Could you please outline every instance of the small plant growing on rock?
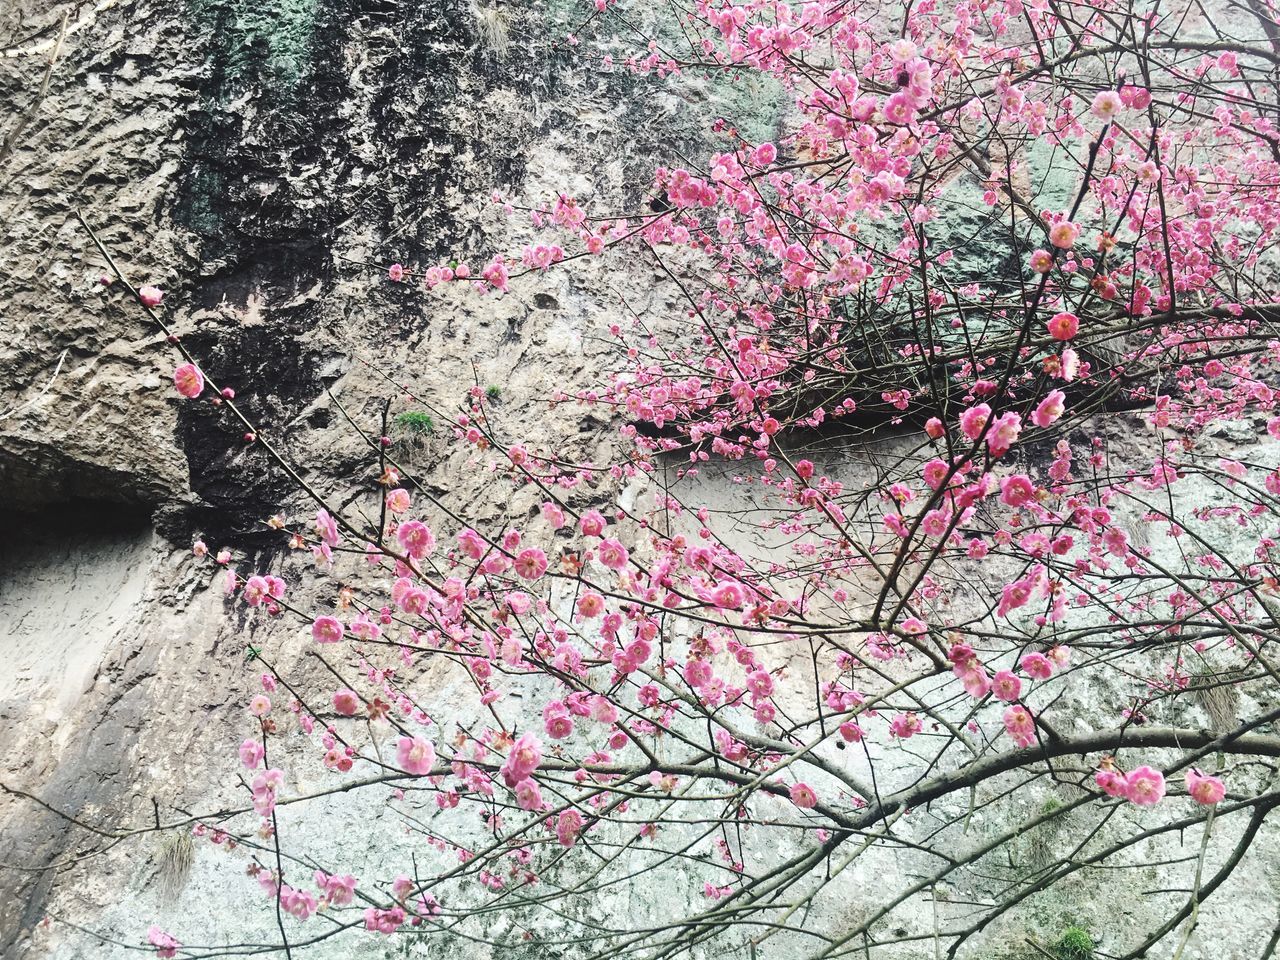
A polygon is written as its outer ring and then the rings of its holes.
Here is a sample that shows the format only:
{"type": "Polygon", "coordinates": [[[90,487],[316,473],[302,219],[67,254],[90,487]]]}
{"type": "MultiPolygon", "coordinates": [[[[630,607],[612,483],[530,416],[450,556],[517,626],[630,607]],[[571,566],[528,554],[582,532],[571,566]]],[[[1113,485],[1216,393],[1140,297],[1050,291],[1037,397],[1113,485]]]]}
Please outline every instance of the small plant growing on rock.
{"type": "Polygon", "coordinates": [[[409,436],[416,437],[428,437],[433,435],[435,430],[435,424],[431,415],[420,411],[407,411],[396,415],[395,420],[396,425],[409,436]]]}
{"type": "Polygon", "coordinates": [[[1093,960],[1095,947],[1094,941],[1086,929],[1077,925],[1073,925],[1065,929],[1052,948],[1053,956],[1058,960],[1093,960]]]}

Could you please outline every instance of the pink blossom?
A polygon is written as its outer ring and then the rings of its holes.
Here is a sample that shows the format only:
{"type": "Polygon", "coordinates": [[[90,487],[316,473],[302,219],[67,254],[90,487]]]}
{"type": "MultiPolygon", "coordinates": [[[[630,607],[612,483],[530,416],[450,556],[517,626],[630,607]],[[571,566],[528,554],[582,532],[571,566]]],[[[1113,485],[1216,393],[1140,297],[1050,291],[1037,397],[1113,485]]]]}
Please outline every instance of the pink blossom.
{"type": "Polygon", "coordinates": [[[753,152],[751,158],[753,163],[759,167],[767,167],[775,162],[777,155],[776,147],[771,143],[761,143],[753,152]]]}
{"type": "Polygon", "coordinates": [[[544,730],[551,739],[563,739],[571,735],[573,731],[573,722],[564,704],[559,701],[551,701],[544,707],[543,714],[544,730]]]}
{"type": "Polygon", "coordinates": [[[365,928],[370,931],[374,931],[389,935],[394,933],[405,921],[408,916],[402,907],[397,906],[390,909],[383,909],[372,907],[366,908],[364,912],[365,928]]]}
{"type": "Polygon", "coordinates": [[[421,560],[431,553],[435,546],[435,537],[426,524],[416,520],[410,520],[399,525],[396,532],[398,542],[409,556],[416,560],[421,560]]]}
{"type": "Polygon", "coordinates": [[[565,526],[565,518],[563,510],[555,503],[548,501],[542,504],[540,510],[542,516],[551,526],[553,530],[558,530],[565,526]]]}
{"type": "Polygon", "coordinates": [[[1020,415],[1013,411],[1009,411],[999,416],[993,424],[987,435],[987,444],[992,456],[997,457],[1003,456],[1013,445],[1019,437],[1022,425],[1020,415]]]}
{"type": "Polygon", "coordinates": [[[1126,533],[1118,527],[1111,527],[1103,534],[1103,539],[1109,553],[1118,557],[1124,557],[1128,551],[1128,538],[1126,533]]]}
{"type": "Polygon", "coordinates": [[[605,519],[597,510],[589,510],[582,515],[579,526],[583,535],[594,537],[602,537],[605,527],[605,519]]]}
{"type": "Polygon", "coordinates": [[[629,557],[627,549],[618,541],[614,539],[603,539],[597,548],[597,557],[604,566],[610,569],[617,570],[623,569],[627,565],[629,557]]]}
{"type": "Polygon", "coordinates": [[[1186,786],[1189,794],[1197,803],[1208,806],[1217,805],[1225,796],[1225,786],[1222,780],[1213,776],[1204,776],[1192,767],[1185,775],[1186,786]]]}
{"type": "Polygon", "coordinates": [[[273,768],[258,772],[251,784],[254,810],[262,817],[268,817],[275,809],[277,794],[283,782],[283,771],[273,768]]]}
{"type": "Polygon", "coordinates": [[[1047,323],[1047,328],[1051,337],[1059,342],[1069,340],[1077,335],[1079,328],[1079,319],[1075,313],[1063,311],[1053,315],[1047,323]]]}
{"type": "Polygon", "coordinates": [[[1133,769],[1125,778],[1125,795],[1133,804],[1141,806],[1154,806],[1165,796],[1165,781],[1162,773],[1146,765],[1133,769]]]}
{"type": "Polygon", "coordinates": [[[152,925],[148,930],[148,941],[156,950],[157,956],[166,960],[176,957],[176,952],[183,945],[176,939],[156,925],[152,925]]]}
{"type": "Polygon", "coordinates": [[[1073,349],[1068,348],[1063,350],[1060,356],[1060,365],[1059,376],[1066,382],[1073,382],[1079,374],[1081,364],[1078,353],[1073,349]]]}
{"type": "Polygon", "coordinates": [[[318,643],[326,644],[340,642],[344,635],[344,627],[341,621],[331,616],[319,616],[313,623],[311,632],[314,640],[318,643]]]}
{"type": "Polygon", "coordinates": [[[1038,652],[1029,652],[1023,656],[1020,662],[1021,667],[1030,677],[1040,680],[1048,679],[1053,674],[1053,665],[1049,658],[1038,652]]]}
{"type": "Polygon", "coordinates": [[[1051,227],[1049,233],[1050,242],[1055,247],[1061,249],[1070,249],[1078,239],[1080,232],[1080,227],[1072,222],[1063,220],[1051,227]]]}
{"type": "Polygon", "coordinates": [[[256,769],[262,762],[265,755],[265,748],[261,742],[253,739],[245,739],[239,747],[239,756],[244,767],[251,770],[256,769]]]}
{"type": "Polygon", "coordinates": [[[321,508],[316,515],[314,527],[317,535],[329,546],[337,546],[339,542],[339,535],[336,521],[327,510],[321,508]]]}
{"type": "Polygon", "coordinates": [[[403,488],[395,488],[387,492],[386,499],[386,503],[389,511],[395,514],[401,514],[409,510],[411,506],[411,498],[409,492],[403,488]]]}
{"type": "Polygon", "coordinates": [[[581,815],[577,810],[569,809],[561,812],[556,823],[557,840],[562,846],[571,847],[575,844],[583,825],[583,820],[581,815]]]}
{"type": "Polygon", "coordinates": [[[1091,109],[1093,115],[1109,123],[1121,109],[1123,105],[1120,95],[1115,90],[1105,90],[1098,93],[1092,102],[1091,109]]]}
{"type": "Polygon", "coordinates": [[[1021,705],[1013,705],[1006,709],[1003,715],[1003,723],[1007,732],[1020,747],[1028,747],[1035,742],[1035,724],[1033,716],[1027,708],[1021,705]]]}
{"type": "Polygon", "coordinates": [[[686,682],[692,687],[699,688],[709,683],[712,678],[712,669],[710,664],[704,660],[696,659],[689,659],[685,664],[683,675],[686,682]]]}
{"type": "Polygon", "coordinates": [[[403,736],[398,739],[397,746],[397,764],[405,772],[419,776],[428,775],[435,763],[436,757],[434,746],[431,742],[419,736],[409,737],[403,736]]]}
{"type": "Polygon", "coordinates": [[[839,725],[838,731],[843,740],[847,742],[856,743],[861,742],[865,733],[860,726],[855,722],[851,721],[845,721],[839,725]]]}
{"type": "Polygon", "coordinates": [[[176,368],[173,375],[173,380],[175,388],[180,395],[189,399],[197,399],[204,390],[205,383],[203,375],[199,369],[192,363],[183,363],[176,368]]]}
{"type": "Polygon", "coordinates": [[[393,282],[401,282],[405,275],[404,267],[399,263],[393,263],[388,269],[387,274],[389,279],[393,282]]]}
{"type": "Polygon", "coordinates": [[[335,692],[332,699],[336,712],[343,716],[354,716],[360,708],[361,702],[359,696],[353,691],[346,687],[335,692]]]}
{"type": "Polygon", "coordinates": [[[150,308],[158,307],[164,299],[164,293],[160,288],[149,285],[144,285],[138,289],[138,298],[143,305],[150,308]]]}
{"type": "Polygon", "coordinates": [[[593,619],[600,616],[604,610],[604,601],[601,595],[592,591],[585,591],[578,599],[576,606],[579,616],[585,619],[593,619]]]}
{"type": "Polygon", "coordinates": [[[790,786],[789,790],[790,798],[795,805],[802,809],[812,809],[817,805],[818,799],[816,794],[812,787],[805,783],[795,783],[790,786]]]}
{"type": "Polygon", "coordinates": [[[920,718],[913,711],[896,715],[890,722],[890,734],[900,739],[908,739],[923,730],[923,724],[920,718]]]}
{"type": "Polygon", "coordinates": [[[1054,260],[1051,253],[1043,249],[1038,249],[1031,254],[1029,261],[1029,266],[1032,271],[1041,274],[1048,273],[1052,268],[1054,260]]]}
{"type": "Polygon", "coordinates": [[[485,554],[486,544],[483,538],[473,530],[468,528],[461,531],[457,536],[459,546],[463,553],[471,559],[478,560],[485,554]]]}
{"type": "Polygon", "coordinates": [[[1059,419],[1065,411],[1065,394],[1060,390],[1055,389],[1049,392],[1030,417],[1035,426],[1042,428],[1047,428],[1059,419]]]}
{"type": "Polygon", "coordinates": [[[257,694],[250,700],[249,709],[250,714],[256,717],[263,717],[270,713],[272,706],[270,699],[262,694],[257,694]]]}
{"type": "Polygon", "coordinates": [[[307,920],[316,910],[318,905],[316,899],[310,892],[293,888],[284,884],[280,889],[279,898],[280,905],[284,911],[301,920],[307,920]]]}
{"type": "Polygon", "coordinates": [[[353,902],[356,883],[356,878],[351,875],[329,875],[317,869],[314,874],[315,881],[330,905],[337,907],[346,906],[353,902]]]}
{"type": "Polygon", "coordinates": [[[745,601],[745,594],[740,584],[731,581],[718,584],[712,594],[712,599],[715,605],[722,609],[740,609],[745,601]]]}
{"type": "Polygon", "coordinates": [[[543,809],[544,803],[540,789],[536,782],[531,779],[525,779],[516,784],[515,791],[517,804],[522,810],[537,811],[543,809]]]}
{"type": "Polygon", "coordinates": [[[533,733],[527,731],[517,739],[501,768],[501,772],[508,786],[513,787],[522,781],[530,778],[542,762],[541,743],[533,733]]]}
{"type": "Polygon", "coordinates": [[[749,672],[746,678],[746,686],[754,699],[765,699],[773,694],[775,685],[773,676],[769,671],[761,669],[749,672]]]}
{"type": "Polygon", "coordinates": [[[962,433],[971,441],[976,441],[982,433],[987,421],[991,414],[991,409],[986,403],[976,405],[962,412],[959,422],[962,433]]]}
{"type": "Polygon", "coordinates": [[[1021,681],[1013,672],[1006,670],[1001,670],[996,673],[992,679],[991,688],[993,694],[997,699],[1007,702],[1011,702],[1017,700],[1021,693],[1021,681]]]}
{"type": "Polygon", "coordinates": [[[1002,478],[1000,485],[1001,492],[1000,499],[1004,504],[1014,507],[1022,507],[1035,500],[1035,486],[1025,474],[1017,474],[1002,478]]]}
{"type": "Polygon", "coordinates": [[[926,484],[932,489],[936,490],[940,488],[945,481],[950,470],[950,465],[945,461],[936,458],[927,462],[922,469],[922,476],[926,484]]]}
{"type": "Polygon", "coordinates": [[[548,563],[545,552],[538,548],[526,548],[517,555],[514,566],[516,574],[526,580],[535,580],[541,577],[547,571],[548,563]]]}
{"type": "Polygon", "coordinates": [[[616,705],[604,695],[593,695],[589,700],[590,714],[591,718],[599,723],[612,724],[618,720],[618,711],[616,705]]]}
{"type": "Polygon", "coordinates": [[[1126,795],[1126,782],[1124,776],[1110,767],[1105,767],[1095,773],[1095,784],[1111,797],[1122,797],[1126,795]]]}

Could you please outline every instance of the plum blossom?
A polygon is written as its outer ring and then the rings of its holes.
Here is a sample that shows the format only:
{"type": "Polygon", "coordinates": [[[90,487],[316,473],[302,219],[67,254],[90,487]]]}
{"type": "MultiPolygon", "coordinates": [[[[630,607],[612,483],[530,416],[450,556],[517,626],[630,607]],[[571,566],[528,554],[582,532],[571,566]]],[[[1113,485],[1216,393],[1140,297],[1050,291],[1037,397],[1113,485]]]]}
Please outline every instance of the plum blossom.
{"type": "Polygon", "coordinates": [[[1013,411],[1009,411],[996,418],[987,436],[987,444],[992,456],[997,457],[1003,456],[1013,445],[1018,439],[1022,425],[1020,415],[1013,411]]]}
{"type": "Polygon", "coordinates": [[[356,878],[350,874],[342,875],[329,875],[317,869],[314,874],[315,883],[329,904],[336,907],[346,906],[353,903],[356,883],[356,878]]]}
{"type": "Polygon", "coordinates": [[[340,642],[344,635],[345,629],[341,621],[331,616],[319,616],[313,623],[311,633],[313,638],[317,643],[328,644],[340,642]]]}
{"type": "Polygon", "coordinates": [[[1048,332],[1053,339],[1060,341],[1067,341],[1076,336],[1079,330],[1079,319],[1076,314],[1065,311],[1054,314],[1047,323],[1048,332]]]}
{"type": "Polygon", "coordinates": [[[1154,806],[1165,796],[1165,782],[1163,774],[1149,766],[1143,765],[1128,773],[1125,778],[1125,795],[1133,804],[1141,806],[1154,806]]]}
{"type": "Polygon", "coordinates": [[[1098,93],[1095,97],[1090,108],[1093,115],[1109,123],[1123,107],[1123,103],[1119,93],[1113,90],[1105,90],[1098,93]]]}
{"type": "Polygon", "coordinates": [[[175,368],[173,379],[175,388],[179,394],[188,399],[196,399],[202,394],[205,384],[203,374],[193,363],[184,363],[175,368]]]}
{"type": "Polygon", "coordinates": [[[1078,239],[1081,229],[1077,224],[1064,220],[1055,224],[1050,228],[1049,237],[1051,244],[1058,249],[1070,249],[1078,239]]]}
{"type": "Polygon", "coordinates": [[[908,739],[923,730],[923,724],[918,715],[913,712],[897,714],[890,723],[890,733],[895,737],[901,739],[908,739]]]}
{"type": "Polygon", "coordinates": [[[1216,777],[1203,775],[1192,767],[1185,775],[1185,780],[1188,793],[1198,804],[1209,806],[1216,805],[1225,797],[1225,786],[1222,780],[1216,777]]]}
{"type": "Polygon", "coordinates": [[[182,945],[179,941],[157,925],[153,925],[147,930],[148,941],[155,949],[158,957],[168,960],[176,956],[176,952],[182,945]]]}
{"type": "Polygon", "coordinates": [[[359,696],[352,690],[344,688],[334,692],[332,700],[336,712],[343,716],[353,716],[359,711],[361,704],[359,696]]]}
{"type": "Polygon", "coordinates": [[[993,676],[991,684],[991,692],[997,699],[1007,702],[1011,702],[1017,700],[1021,693],[1021,681],[1013,672],[1006,670],[1000,670],[993,676]]]}
{"type": "Polygon", "coordinates": [[[403,736],[398,739],[396,756],[398,766],[406,772],[418,776],[428,775],[435,763],[436,757],[434,746],[431,742],[419,736],[409,737],[403,736]]]}
{"type": "Polygon", "coordinates": [[[400,524],[396,532],[397,539],[401,546],[409,556],[416,560],[422,560],[431,553],[435,546],[435,539],[434,535],[427,525],[418,520],[411,520],[400,524]]]}
{"type": "Polygon", "coordinates": [[[245,739],[239,747],[239,756],[244,767],[251,770],[256,769],[262,762],[265,755],[265,748],[261,742],[253,739],[245,739]]]}
{"type": "Polygon", "coordinates": [[[1047,679],[1053,674],[1053,662],[1043,654],[1038,652],[1029,652],[1022,657],[1020,663],[1021,669],[1034,679],[1043,680],[1047,679]]]}
{"type": "Polygon", "coordinates": [[[501,770],[504,780],[509,787],[514,787],[520,782],[531,777],[538,768],[542,761],[541,743],[534,734],[527,732],[517,739],[502,766],[501,770]]]}
{"type": "Polygon", "coordinates": [[[626,567],[629,557],[627,549],[616,539],[606,538],[601,541],[597,548],[597,557],[605,567],[615,570],[620,570],[626,567]]]}
{"type": "Polygon", "coordinates": [[[1049,427],[1061,417],[1065,411],[1065,394],[1060,390],[1055,389],[1049,392],[1033,412],[1031,416],[1032,421],[1035,426],[1043,429],[1049,427]]]}
{"type": "Polygon", "coordinates": [[[1008,734],[1021,747],[1030,747],[1035,741],[1035,722],[1033,716],[1027,708],[1021,705],[1013,705],[1006,709],[1003,715],[1003,723],[1008,734]]]}
{"type": "Polygon", "coordinates": [[[579,525],[583,536],[598,537],[602,537],[605,527],[605,519],[597,510],[588,510],[581,516],[579,525]]]}
{"type": "Polygon", "coordinates": [[[811,786],[803,782],[792,784],[789,789],[790,800],[800,809],[811,809],[817,806],[818,799],[816,793],[811,786]]]}
{"type": "Polygon", "coordinates": [[[558,842],[564,847],[572,847],[583,827],[583,820],[581,814],[576,809],[569,809],[561,812],[556,823],[556,833],[558,842]]]}
{"type": "Polygon", "coordinates": [[[548,562],[545,552],[538,548],[530,548],[523,549],[517,556],[514,565],[514,569],[517,575],[526,580],[536,580],[545,574],[548,568],[548,562]]]}

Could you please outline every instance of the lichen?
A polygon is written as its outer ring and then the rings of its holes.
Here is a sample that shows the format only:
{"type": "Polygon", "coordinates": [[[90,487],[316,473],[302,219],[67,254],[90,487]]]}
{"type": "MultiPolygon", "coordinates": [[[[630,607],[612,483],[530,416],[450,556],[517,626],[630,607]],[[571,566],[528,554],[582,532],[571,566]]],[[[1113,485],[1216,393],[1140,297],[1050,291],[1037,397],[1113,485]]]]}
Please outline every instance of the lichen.
{"type": "Polygon", "coordinates": [[[219,61],[216,72],[220,74],[222,95],[248,84],[259,83],[275,95],[290,94],[311,71],[312,47],[321,0],[189,0],[193,19],[205,25],[213,39],[213,57],[219,61]]]}

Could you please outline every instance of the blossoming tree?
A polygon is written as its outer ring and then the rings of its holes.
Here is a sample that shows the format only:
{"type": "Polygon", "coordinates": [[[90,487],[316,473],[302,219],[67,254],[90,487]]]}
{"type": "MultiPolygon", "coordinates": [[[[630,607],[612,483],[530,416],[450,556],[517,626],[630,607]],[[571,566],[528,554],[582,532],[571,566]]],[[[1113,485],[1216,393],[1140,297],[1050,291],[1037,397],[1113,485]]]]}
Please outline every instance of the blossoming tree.
{"type": "MultiPolygon", "coordinates": [[[[588,209],[569,196],[529,199],[538,238],[521,253],[469,250],[447,265],[391,266],[386,282],[467,286],[474,297],[499,296],[531,271],[572,270],[578,257],[644,257],[659,267],[688,310],[682,326],[622,315],[607,329],[616,357],[595,388],[554,398],[615,417],[625,454],[612,464],[573,463],[550,438],[502,436],[478,384],[459,408],[434,408],[435,423],[514,488],[539,490],[538,518],[491,530],[417,480],[379,424],[352,423],[368,443],[368,494],[345,507],[321,495],[175,337],[174,387],[189,403],[215,403],[228,425],[277,460],[312,507],[270,522],[295,552],[273,574],[241,572],[232,550],[195,545],[237,611],[306,625],[319,668],[294,675],[268,668],[245,716],[243,807],[196,818],[197,833],[242,844],[281,941],[235,951],[292,954],[347,931],[533,946],[557,956],[971,956],[1043,894],[1083,871],[1133,871],[1150,863],[1149,841],[1195,841],[1169,865],[1159,924],[1109,931],[1109,953],[1134,958],[1156,944],[1181,951],[1213,894],[1228,884],[1276,805],[1280,475],[1275,448],[1280,306],[1272,247],[1280,219],[1279,34],[1270,0],[1211,16],[1200,5],[1046,0],[921,0],[904,8],[842,0],[700,0],[671,11],[681,29],[650,34],[629,10],[598,0],[578,33],[618,35],[638,51],[620,64],[582,52],[579,68],[732,79],[754,72],[780,88],[789,108],[776,143],[744,140],[734,116],[715,121],[717,152],[686,168],[655,170],[650,203],[635,211],[588,209]],[[279,830],[281,811],[356,791],[388,797],[411,827],[403,850],[380,850],[381,867],[315,860],[304,833],[279,830]],[[467,681],[475,709],[465,717],[441,715],[415,681],[429,670],[467,681]],[[1120,465],[1107,449],[1117,423],[1132,425],[1145,461],[1120,465]],[[312,568],[333,579],[322,606],[295,599],[291,583],[312,568]],[[931,903],[932,929],[908,929],[896,918],[931,903]],[[1026,841],[1063,827],[1041,857],[1026,856],[1026,841]],[[963,910],[944,910],[945,889],[974,890],[963,910]],[[1259,443],[1221,441],[1222,423],[1259,443]]],[[[160,956],[224,954],[156,926],[148,938],[160,956]]],[[[160,291],[140,288],[137,301],[165,325],[160,291]]]]}

